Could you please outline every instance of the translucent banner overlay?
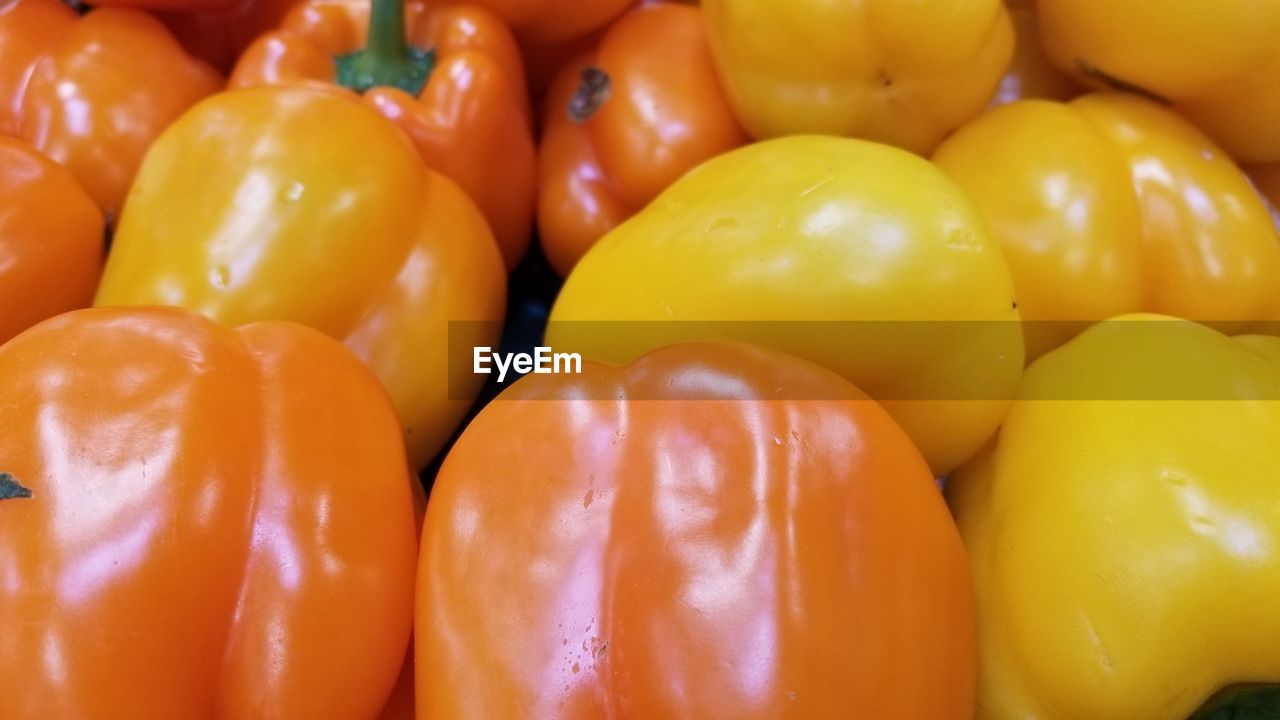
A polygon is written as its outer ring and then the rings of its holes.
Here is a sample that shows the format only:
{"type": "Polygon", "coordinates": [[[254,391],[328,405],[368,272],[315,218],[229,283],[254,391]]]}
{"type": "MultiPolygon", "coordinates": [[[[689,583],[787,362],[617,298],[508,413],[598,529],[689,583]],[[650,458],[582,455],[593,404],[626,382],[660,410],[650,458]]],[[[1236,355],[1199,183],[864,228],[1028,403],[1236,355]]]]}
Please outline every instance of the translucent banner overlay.
{"type": "MultiPolygon", "coordinates": [[[[762,346],[804,359],[844,377],[872,397],[885,401],[1102,400],[1200,401],[1280,400],[1280,322],[1190,322],[1177,319],[1123,319],[1103,322],[956,321],[561,321],[550,323],[540,342],[530,346],[499,346],[500,323],[450,322],[447,378],[450,400],[470,401],[487,381],[506,389],[524,375],[556,376],[557,396],[593,400],[615,400],[621,393],[634,400],[649,400],[643,388],[589,381],[602,373],[599,364],[624,365],[654,349],[675,344],[728,341],[762,346]],[[1026,372],[1021,371],[1029,347],[1036,358],[1026,372]]],[[[716,389],[712,374],[720,374],[720,388],[733,376],[732,368],[706,369],[707,383],[688,382],[697,368],[675,370],[690,399],[826,400],[840,394],[813,390],[823,382],[750,391],[739,386],[731,395],[716,389]]],[[[660,393],[661,399],[684,399],[671,385],[660,393]]]]}

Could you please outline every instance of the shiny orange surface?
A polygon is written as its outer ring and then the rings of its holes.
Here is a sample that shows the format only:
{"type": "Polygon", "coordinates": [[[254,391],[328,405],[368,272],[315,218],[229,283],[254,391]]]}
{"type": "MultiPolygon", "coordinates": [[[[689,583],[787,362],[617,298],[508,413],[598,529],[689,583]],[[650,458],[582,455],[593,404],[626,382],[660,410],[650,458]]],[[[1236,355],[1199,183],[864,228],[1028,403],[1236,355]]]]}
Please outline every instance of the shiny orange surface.
{"type": "Polygon", "coordinates": [[[29,142],[50,157],[68,167],[108,216],[117,214],[146,149],[168,124],[195,102],[222,87],[222,78],[207,65],[188,56],[160,22],[140,10],[110,8],[93,11],[79,20],[71,10],[55,0],[18,0],[0,8],[0,90],[4,95],[0,110],[0,130],[29,142]]]}
{"type": "Polygon", "coordinates": [[[10,720],[77,718],[135,720],[273,717],[369,720],[382,707],[395,683],[410,635],[415,553],[412,492],[395,416],[377,380],[336,343],[301,326],[267,322],[230,330],[186,311],[168,308],[83,310],[45,322],[0,348],[0,470],[14,476],[33,496],[0,501],[0,717],[10,720]]]}
{"type": "Polygon", "coordinates": [[[621,368],[585,362],[582,375],[528,375],[483,410],[448,456],[430,498],[418,580],[416,647],[419,718],[802,718],[841,717],[971,718],[975,654],[972,598],[964,551],[924,459],[883,410],[840,376],[789,356],[745,345],[670,345],[621,368]]]}
{"type": "Polygon", "coordinates": [[[86,307],[91,303],[104,260],[104,223],[102,213],[67,170],[49,160],[21,140],[0,136],[0,345],[37,322],[72,309],[86,307]]]}
{"type": "Polygon", "coordinates": [[[572,40],[604,26],[624,11],[628,6],[636,4],[636,0],[471,0],[474,4],[486,7],[498,14],[526,41],[535,45],[548,45],[561,43],[572,40]]]}
{"type": "Polygon", "coordinates": [[[387,388],[398,411],[414,468],[427,463],[451,434],[471,403],[450,396],[450,372],[455,373],[455,389],[477,391],[483,378],[448,360],[450,321],[490,321],[476,329],[476,344],[493,344],[505,309],[505,275],[498,250],[480,212],[453,181],[423,166],[404,134],[353,95],[329,85],[239,89],[214,96],[183,116],[152,148],[121,219],[95,305],[178,304],[231,326],[262,320],[290,320],[316,328],[342,341],[372,368],[387,388]]]}
{"type": "Polygon", "coordinates": [[[664,1],[641,7],[621,17],[604,35],[597,49],[565,67],[555,81],[546,108],[539,166],[538,228],[544,251],[557,271],[566,275],[582,255],[611,228],[649,202],[675,180],[701,162],[745,143],[748,139],[735,118],[715,75],[700,8],[664,1]],[[589,67],[603,71],[608,77],[608,94],[586,120],[571,116],[569,106],[576,93],[583,99],[589,95],[580,91],[583,70],[589,67]]]}
{"type": "MultiPolygon", "coordinates": [[[[434,3],[426,4],[408,4],[406,24],[410,44],[423,50],[434,48],[437,60],[429,80],[417,98],[395,88],[376,88],[365,94],[365,101],[407,132],[426,163],[459,184],[482,210],[498,241],[508,270],[515,265],[527,250],[533,219],[536,161],[522,61],[513,35],[494,14],[473,6],[434,3]]],[[[367,0],[310,0],[292,9],[278,30],[262,36],[248,48],[231,75],[231,87],[316,81],[335,82],[337,70],[334,59],[362,48],[368,28],[370,4],[367,0]]]]}

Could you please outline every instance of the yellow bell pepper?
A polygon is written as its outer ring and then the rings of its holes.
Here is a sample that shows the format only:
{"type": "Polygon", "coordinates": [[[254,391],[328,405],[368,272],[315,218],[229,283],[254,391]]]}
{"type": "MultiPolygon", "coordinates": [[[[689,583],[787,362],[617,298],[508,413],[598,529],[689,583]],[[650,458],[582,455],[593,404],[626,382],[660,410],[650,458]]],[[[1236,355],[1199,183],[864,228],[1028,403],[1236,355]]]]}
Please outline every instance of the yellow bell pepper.
{"type": "MultiPolygon", "coordinates": [[[[1280,337],[1227,337],[1201,324],[1141,314],[1099,323],[1030,366],[992,452],[951,477],[947,493],[970,555],[979,609],[980,658],[978,720],[1183,720],[1218,692],[1246,684],[1280,682],[1280,502],[1276,502],[1280,461],[1280,337]]],[[[1229,706],[1245,707],[1250,699],[1274,710],[1280,703],[1275,687],[1211,702],[1203,718],[1275,718],[1275,714],[1230,714],[1229,706]]]]}
{"type": "Polygon", "coordinates": [[[1113,93],[1088,95],[1066,104],[1029,100],[999,108],[965,126],[941,145],[933,158],[978,204],[1005,252],[1026,326],[1029,358],[1063,343],[1086,324],[1129,312],[1155,312],[1204,321],[1265,321],[1280,285],[1280,241],[1265,206],[1235,163],[1190,123],[1168,109],[1138,96],[1113,93]]]}
{"type": "Polygon", "coordinates": [[[425,167],[405,134],[354,95],[331,87],[317,85],[236,90],[213,96],[180,118],[150,149],[127,200],[96,299],[96,305],[166,304],[187,307],[232,327],[260,320],[288,320],[308,325],[344,342],[375,371],[392,397],[405,432],[409,458],[416,468],[426,463],[448,438],[470,405],[460,396],[465,389],[478,391],[481,378],[448,361],[449,321],[477,321],[462,326],[492,342],[505,308],[505,272],[497,245],[480,211],[455,183],[425,167]]]}
{"type": "Polygon", "coordinates": [[[1280,42],[1280,2],[1251,0],[1038,0],[1043,42],[1050,57],[1057,65],[1098,86],[1137,90],[1165,98],[1199,124],[1239,160],[1247,162],[1280,161],[1280,42]]]}
{"type": "Polygon", "coordinates": [[[645,209],[612,231],[588,252],[570,274],[553,309],[547,339],[552,349],[623,363],[652,348],[678,341],[719,338],[756,342],[811,359],[842,374],[881,402],[915,441],[936,473],[946,472],[972,456],[996,429],[1019,378],[1023,361],[1021,330],[1007,266],[972,203],[940,170],[919,157],[887,145],[827,136],[793,136],[746,146],[706,162],[672,185],[645,209]]]}
{"type": "Polygon", "coordinates": [[[994,93],[1012,58],[1014,40],[1010,17],[1000,0],[875,0],[835,3],[825,0],[703,0],[711,48],[728,96],[746,130],[758,139],[802,132],[845,135],[889,143],[920,153],[928,153],[951,130],[981,112],[994,93]]]}

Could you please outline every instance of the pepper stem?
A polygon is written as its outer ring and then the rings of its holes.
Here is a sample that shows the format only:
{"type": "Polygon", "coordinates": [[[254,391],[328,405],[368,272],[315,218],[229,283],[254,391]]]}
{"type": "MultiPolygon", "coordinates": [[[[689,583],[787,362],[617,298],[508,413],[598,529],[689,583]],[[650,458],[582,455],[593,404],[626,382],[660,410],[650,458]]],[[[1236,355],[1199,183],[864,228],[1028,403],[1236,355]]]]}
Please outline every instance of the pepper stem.
{"type": "Polygon", "coordinates": [[[425,51],[408,44],[406,37],[404,0],[372,0],[366,48],[335,58],[338,84],[361,93],[376,87],[396,87],[416,97],[425,85],[435,64],[435,50],[425,51]]]}

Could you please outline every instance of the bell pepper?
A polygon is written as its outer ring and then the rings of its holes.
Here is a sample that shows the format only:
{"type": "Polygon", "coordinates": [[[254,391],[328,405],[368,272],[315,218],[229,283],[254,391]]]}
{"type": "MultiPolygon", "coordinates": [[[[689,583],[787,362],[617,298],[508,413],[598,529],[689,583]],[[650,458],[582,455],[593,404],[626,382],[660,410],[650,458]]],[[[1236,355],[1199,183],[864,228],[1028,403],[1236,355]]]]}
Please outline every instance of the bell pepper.
{"type": "Polygon", "coordinates": [[[1034,0],[1004,0],[1014,27],[1015,45],[1012,61],[1001,82],[992,101],[992,105],[1001,105],[1024,99],[1040,98],[1066,101],[1081,94],[1085,91],[1071,76],[1053,65],[1045,53],[1041,40],[1034,0]]]}
{"type": "Polygon", "coordinates": [[[308,328],[286,323],[259,323],[232,330],[176,308],[84,309],[49,319],[0,348],[0,571],[0,716],[10,720],[61,718],[138,718],[286,717],[367,720],[375,715],[393,688],[410,637],[416,552],[412,485],[394,412],[377,380],[339,344],[308,328]]]}
{"type": "Polygon", "coordinates": [[[611,26],[594,52],[566,65],[555,82],[546,110],[539,162],[538,218],[539,238],[551,264],[563,275],[568,273],[584,252],[609,230],[649,202],[676,179],[701,162],[748,141],[722,94],[705,40],[700,8],[671,2],[660,2],[634,9],[611,26]]]}
{"type": "Polygon", "coordinates": [[[522,258],[531,236],[536,164],[527,93],[518,46],[499,18],[480,8],[468,5],[403,3],[399,0],[372,0],[372,18],[370,0],[307,0],[288,13],[279,30],[263,35],[248,48],[230,78],[231,87],[316,81],[335,83],[364,95],[364,100],[407,132],[426,163],[459,184],[479,206],[494,232],[508,270],[522,258]],[[359,45],[367,32],[367,44],[359,45]]]}
{"type": "Polygon", "coordinates": [[[999,424],[1023,366],[1023,341],[1008,268],[975,207],[943,173],[919,157],[891,147],[858,140],[819,136],[793,136],[749,145],[709,160],[670,186],[655,201],[593,246],[569,276],[551,312],[547,346],[611,362],[625,362],[649,349],[678,340],[737,339],[780,349],[830,367],[882,402],[913,439],[936,472],[945,473],[976,453],[999,424]]]}
{"type": "Polygon", "coordinates": [[[194,309],[230,326],[261,320],[296,320],[341,340],[373,369],[390,392],[405,430],[411,463],[421,468],[442,445],[468,408],[462,390],[478,391],[481,378],[448,364],[449,321],[490,321],[469,325],[478,344],[494,340],[505,305],[505,275],[497,248],[480,212],[454,183],[424,166],[403,133],[366,105],[342,90],[319,85],[251,88],[219,94],[197,105],[160,137],[146,158],[120,223],[95,301],[99,305],[171,304],[194,309]]]}
{"type": "Polygon", "coordinates": [[[56,0],[16,0],[0,7],[0,134],[19,137],[68,168],[109,217],[117,214],[146,149],[165,127],[192,104],[221,88],[223,80],[213,69],[187,55],[159,21],[139,10],[111,8],[92,11],[82,17],[56,0]]]}
{"type": "Polygon", "coordinates": [[[0,135],[0,225],[0,345],[32,325],[66,311],[90,306],[104,259],[104,219],[98,207],[66,169],[49,160],[20,140],[0,135]]]}
{"type": "Polygon", "coordinates": [[[607,25],[637,0],[468,0],[474,4],[486,7],[497,14],[518,33],[523,41],[534,46],[545,47],[569,42],[607,25]]]}
{"type": "Polygon", "coordinates": [[[95,0],[94,7],[115,7],[136,8],[158,12],[193,13],[229,11],[234,8],[239,0],[95,0]]]}
{"type": "Polygon", "coordinates": [[[1266,209],[1235,162],[1192,125],[1168,109],[1132,94],[1095,94],[1065,104],[1029,100],[995,110],[959,130],[938,149],[933,160],[953,177],[981,208],[1009,263],[1023,319],[1028,320],[1029,356],[1034,357],[1070,338],[1086,324],[1121,314],[1146,311],[1208,321],[1263,321],[1280,284],[1280,241],[1266,209]]]}
{"type": "Polygon", "coordinates": [[[847,135],[893,144],[921,154],[931,151],[950,131],[980,113],[991,99],[1012,58],[1014,39],[1008,12],[1000,0],[875,0],[853,3],[834,3],[827,0],[704,0],[710,45],[731,103],[748,132],[758,139],[800,133],[847,135]]]}
{"type": "Polygon", "coordinates": [[[834,373],[775,351],[735,344],[694,344],[662,348],[621,369],[584,361],[580,375],[528,375],[483,409],[449,453],[437,478],[428,509],[418,579],[416,652],[419,717],[428,718],[815,718],[836,717],[964,719],[972,717],[974,659],[972,601],[964,551],[924,460],[882,408],[834,373]]]}
{"type": "Polygon", "coordinates": [[[1208,4],[1199,0],[1038,0],[1044,44],[1050,57],[1060,67],[1097,86],[1141,92],[1173,102],[1181,113],[1194,120],[1240,162],[1280,162],[1280,64],[1280,4],[1250,0],[1222,0],[1208,4]]]}
{"type": "Polygon", "coordinates": [[[228,74],[245,49],[261,35],[278,26],[290,9],[296,4],[296,0],[236,0],[232,5],[224,9],[195,12],[160,12],[156,14],[190,53],[228,74]]]}
{"type": "Polygon", "coordinates": [[[1280,458],[1280,338],[1256,336],[1230,338],[1204,326],[1163,316],[1129,316],[1094,326],[1030,366],[992,453],[951,478],[947,490],[969,554],[977,594],[980,656],[977,719],[1057,720],[1065,717],[1104,720],[1183,720],[1204,704],[1196,720],[1273,717],[1280,700],[1275,688],[1241,688],[1244,684],[1280,682],[1280,505],[1275,500],[1280,458]]]}

